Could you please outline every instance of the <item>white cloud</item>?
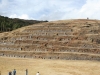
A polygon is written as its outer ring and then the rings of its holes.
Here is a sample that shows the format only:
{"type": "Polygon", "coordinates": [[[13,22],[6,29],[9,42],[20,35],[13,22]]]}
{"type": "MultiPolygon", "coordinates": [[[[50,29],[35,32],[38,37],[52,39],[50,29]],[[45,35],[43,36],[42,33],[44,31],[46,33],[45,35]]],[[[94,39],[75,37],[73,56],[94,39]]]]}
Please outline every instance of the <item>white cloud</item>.
{"type": "Polygon", "coordinates": [[[71,11],[69,13],[67,12],[63,15],[63,19],[72,19],[75,18],[73,19],[81,18],[85,18],[89,17],[91,19],[100,19],[99,14],[100,16],[100,0],[87,0],[86,3],[81,6],[80,9],[75,8],[73,7],[71,11]]]}
{"type": "Polygon", "coordinates": [[[15,14],[11,15],[10,14],[10,18],[16,18],[25,19],[29,19],[28,15],[26,14],[19,15],[15,14]]]}
{"type": "Polygon", "coordinates": [[[82,7],[79,11],[80,17],[85,17],[83,16],[87,17],[85,16],[95,19],[93,18],[97,18],[100,19],[99,15],[100,11],[100,0],[87,0],[86,4],[83,6],[82,7]]]}
{"type": "Polygon", "coordinates": [[[16,18],[27,19],[31,19],[46,20],[58,20],[65,19],[86,18],[88,17],[92,19],[100,19],[99,15],[100,11],[100,0],[0,0],[1,1],[0,4],[0,14],[2,14],[14,18],[18,17],[16,18]]]}

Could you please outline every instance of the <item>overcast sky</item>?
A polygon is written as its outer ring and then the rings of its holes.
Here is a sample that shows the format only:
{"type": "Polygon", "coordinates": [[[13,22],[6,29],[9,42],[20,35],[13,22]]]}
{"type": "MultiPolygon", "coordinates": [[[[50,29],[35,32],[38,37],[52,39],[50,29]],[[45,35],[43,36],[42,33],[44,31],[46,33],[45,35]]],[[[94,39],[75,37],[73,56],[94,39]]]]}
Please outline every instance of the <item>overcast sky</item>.
{"type": "Polygon", "coordinates": [[[100,19],[100,0],[0,0],[0,15],[7,16],[11,18],[15,18],[28,19],[45,20],[53,21],[54,20],[58,20],[73,19],[86,18],[88,17],[92,19],[100,19]]]}

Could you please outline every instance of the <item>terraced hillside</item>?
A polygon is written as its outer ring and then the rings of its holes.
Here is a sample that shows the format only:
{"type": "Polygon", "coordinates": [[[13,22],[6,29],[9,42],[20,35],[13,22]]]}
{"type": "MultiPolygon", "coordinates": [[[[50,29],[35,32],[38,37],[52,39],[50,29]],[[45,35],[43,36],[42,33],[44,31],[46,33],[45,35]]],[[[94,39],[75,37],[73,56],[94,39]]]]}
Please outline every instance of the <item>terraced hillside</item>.
{"type": "Polygon", "coordinates": [[[47,59],[57,59],[74,60],[96,60],[100,61],[100,20],[96,20],[80,19],[76,19],[74,20],[70,20],[56,21],[44,23],[41,23],[25,27],[23,27],[8,33],[1,33],[0,36],[0,56],[17,57],[30,58],[47,59]]]}

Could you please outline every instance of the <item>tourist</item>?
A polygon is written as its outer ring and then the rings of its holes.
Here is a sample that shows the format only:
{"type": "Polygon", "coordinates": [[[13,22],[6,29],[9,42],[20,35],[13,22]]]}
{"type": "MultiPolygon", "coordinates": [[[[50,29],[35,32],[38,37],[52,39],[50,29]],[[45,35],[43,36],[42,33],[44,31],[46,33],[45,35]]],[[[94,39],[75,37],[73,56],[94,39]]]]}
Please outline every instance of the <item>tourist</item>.
{"type": "Polygon", "coordinates": [[[16,70],[14,68],[13,72],[13,75],[16,75],[16,70]]]}
{"type": "Polygon", "coordinates": [[[36,75],[40,75],[38,71],[36,74],[36,75]]]}
{"type": "Polygon", "coordinates": [[[8,75],[12,75],[12,74],[11,70],[8,75]]]}
{"type": "Polygon", "coordinates": [[[26,75],[28,75],[28,69],[26,69],[26,75]]]}

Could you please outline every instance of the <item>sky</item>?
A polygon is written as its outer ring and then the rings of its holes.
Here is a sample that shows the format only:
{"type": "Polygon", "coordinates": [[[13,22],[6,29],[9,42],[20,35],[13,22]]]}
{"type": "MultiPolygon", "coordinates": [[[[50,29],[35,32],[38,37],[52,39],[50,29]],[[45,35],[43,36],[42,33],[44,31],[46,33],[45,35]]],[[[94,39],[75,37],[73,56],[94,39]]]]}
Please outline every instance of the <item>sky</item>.
{"type": "Polygon", "coordinates": [[[46,20],[51,21],[60,20],[75,19],[86,19],[88,17],[90,19],[100,19],[100,0],[0,0],[0,15],[5,16],[12,18],[28,19],[39,20],[46,20]]]}

